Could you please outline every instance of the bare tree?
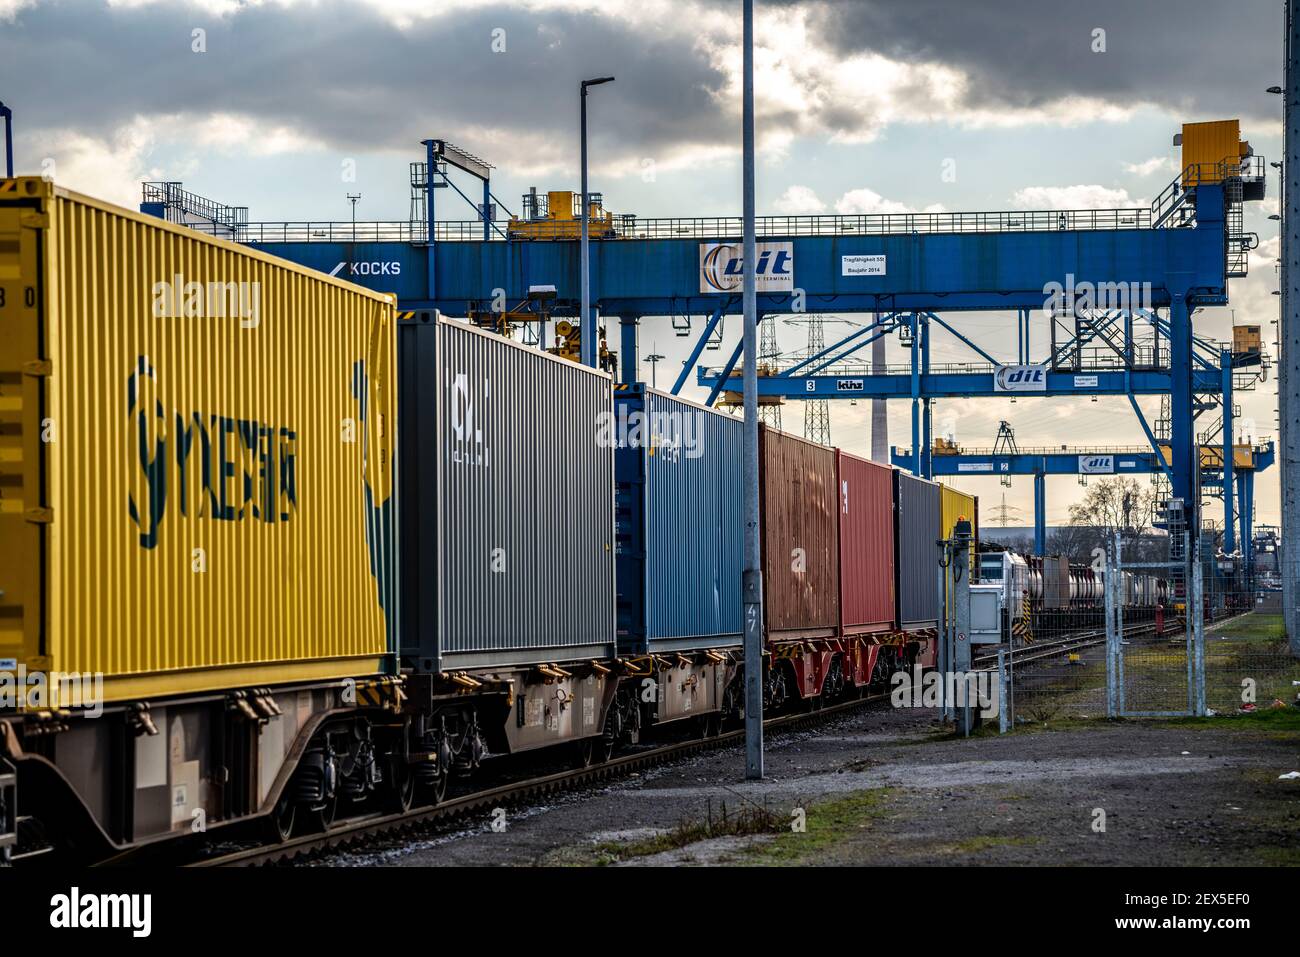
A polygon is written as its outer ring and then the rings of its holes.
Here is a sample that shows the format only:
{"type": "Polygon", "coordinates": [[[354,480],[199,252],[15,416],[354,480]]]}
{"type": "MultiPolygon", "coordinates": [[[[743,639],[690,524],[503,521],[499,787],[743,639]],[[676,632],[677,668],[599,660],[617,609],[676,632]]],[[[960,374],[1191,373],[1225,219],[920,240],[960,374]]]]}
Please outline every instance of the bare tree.
{"type": "Polygon", "coordinates": [[[1099,543],[1100,535],[1096,530],[1084,525],[1072,524],[1055,528],[1047,537],[1046,550],[1049,555],[1066,555],[1074,562],[1090,562],[1091,551],[1099,543]]]}
{"type": "Polygon", "coordinates": [[[1090,486],[1082,501],[1069,507],[1070,525],[1082,530],[1091,541],[1084,544],[1085,558],[1093,548],[1111,540],[1117,531],[1139,553],[1142,560],[1153,560],[1157,555],[1145,553],[1159,551],[1162,547],[1153,542],[1150,521],[1155,505],[1155,492],[1152,487],[1132,478],[1117,477],[1097,482],[1090,486]]]}

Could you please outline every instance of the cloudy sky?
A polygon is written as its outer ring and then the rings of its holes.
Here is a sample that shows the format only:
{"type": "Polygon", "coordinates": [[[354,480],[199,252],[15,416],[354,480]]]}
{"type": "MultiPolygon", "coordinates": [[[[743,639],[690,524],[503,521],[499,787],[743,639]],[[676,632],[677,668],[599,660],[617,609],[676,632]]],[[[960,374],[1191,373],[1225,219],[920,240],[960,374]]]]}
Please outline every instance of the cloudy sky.
{"type": "MultiPolygon", "coordinates": [[[[449,139],[494,163],[494,192],[514,211],[527,188],[577,188],[576,85],[581,77],[614,74],[618,81],[591,93],[592,188],[604,192],[608,208],[645,217],[736,214],[739,210],[739,0],[541,0],[529,4],[455,0],[284,0],[277,2],[134,0],[0,0],[0,99],[15,109],[16,159],[20,172],[50,171],[66,185],[134,207],[142,179],[180,180],[199,193],[249,208],[252,220],[347,219],[346,192],[361,192],[358,219],[407,219],[407,168],[427,136],[449,139]],[[357,181],[343,183],[339,170],[355,163],[357,181]]],[[[820,2],[757,1],[758,205],[761,213],[1083,208],[1145,205],[1173,178],[1179,154],[1170,141],[1183,121],[1242,118],[1244,137],[1270,160],[1281,155],[1280,99],[1263,91],[1282,79],[1281,0],[1207,0],[827,0],[820,2]]],[[[1141,443],[1141,433],[1126,400],[1023,400],[938,403],[936,425],[967,445],[990,446],[1001,418],[1011,421],[1021,446],[1141,443]]],[[[1235,321],[1261,323],[1271,345],[1277,311],[1276,178],[1269,179],[1270,200],[1247,207],[1247,227],[1262,236],[1247,279],[1232,282],[1232,307],[1198,313],[1198,332],[1224,338],[1235,321]]],[[[834,441],[852,450],[869,451],[868,407],[842,403],[831,410],[834,441]]],[[[994,356],[1014,358],[1010,316],[955,316],[994,356]]],[[[643,347],[664,354],[661,380],[679,367],[689,344],[653,319],[642,330],[643,347]]],[[[1273,376],[1239,404],[1259,437],[1276,434],[1273,376]]],[[[1032,483],[1026,479],[1005,490],[989,479],[962,483],[994,505],[1002,499],[1032,515],[1032,483]]],[[[1069,477],[1049,481],[1049,522],[1060,522],[1082,489],[1069,477]]],[[[1259,482],[1257,523],[1277,523],[1277,470],[1259,482]]],[[[891,406],[891,434],[897,445],[909,442],[908,403],[891,406]]],[[[973,359],[963,347],[937,336],[936,361],[973,359]]],[[[804,329],[781,325],[781,346],[800,348],[804,329]]],[[[802,429],[802,406],[785,408],[785,427],[802,429]]],[[[725,329],[728,345],[740,334],[735,320],[725,329]]]]}

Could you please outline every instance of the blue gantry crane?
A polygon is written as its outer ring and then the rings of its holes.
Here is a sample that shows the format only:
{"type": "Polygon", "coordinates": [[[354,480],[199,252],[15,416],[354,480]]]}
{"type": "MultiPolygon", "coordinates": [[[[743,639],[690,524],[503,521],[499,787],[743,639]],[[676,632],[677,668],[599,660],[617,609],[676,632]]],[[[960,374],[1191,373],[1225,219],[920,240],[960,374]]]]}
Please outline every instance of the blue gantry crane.
{"type": "MultiPolygon", "coordinates": [[[[1008,211],[759,217],[758,308],[765,316],[816,312],[868,314],[872,320],[817,354],[760,379],[760,395],[805,399],[909,398],[913,405],[913,470],[931,472],[931,402],[948,397],[1127,395],[1154,450],[1155,434],[1137,409],[1137,395],[1169,396],[1168,468],[1172,495],[1192,529],[1199,526],[1198,396],[1224,395],[1237,374],[1249,374],[1259,355],[1221,354],[1193,333],[1192,315],[1200,307],[1228,304],[1230,278],[1245,275],[1248,252],[1258,240],[1243,229],[1243,204],[1264,196],[1264,163],[1240,139],[1237,121],[1183,126],[1183,172],[1147,207],[1107,210],[1008,211]],[[962,313],[997,312],[1015,316],[1017,363],[1001,362],[960,329],[962,313]],[[877,375],[853,363],[853,356],[880,335],[901,334],[911,349],[909,366],[877,375]],[[933,363],[928,340],[937,324],[975,353],[971,363],[933,363]],[[1050,352],[1036,361],[1030,339],[1031,316],[1041,310],[1051,317],[1050,352]]],[[[413,193],[426,196],[405,223],[306,222],[240,223],[231,237],[274,254],[397,296],[403,311],[438,310],[455,315],[483,314],[546,288],[548,316],[576,316],[580,299],[578,246],[570,193],[526,196],[521,215],[502,225],[493,216],[487,164],[441,140],[426,140],[423,175],[412,174],[413,193]],[[472,221],[437,221],[433,190],[451,185],[448,164],[483,180],[483,202],[472,221]]],[[[699,316],[703,321],[696,343],[672,390],[681,391],[693,371],[712,396],[739,389],[739,347],[721,367],[695,367],[724,316],[740,313],[740,218],[696,216],[648,219],[607,213],[598,209],[591,253],[591,301],[601,317],[620,323],[620,376],[630,382],[638,376],[638,325],[644,316],[699,316]]]]}
{"type": "MultiPolygon", "coordinates": [[[[1095,447],[1067,446],[1018,448],[977,448],[940,444],[933,449],[931,475],[936,478],[1028,476],[1034,480],[1034,553],[1045,554],[1046,524],[1046,480],[1048,476],[1147,476],[1169,474],[1170,445],[1158,441],[1156,450],[1149,446],[1095,447]]],[[[1248,554],[1253,537],[1252,530],[1255,475],[1274,465],[1275,444],[1270,440],[1237,444],[1232,445],[1229,485],[1225,486],[1222,445],[1202,444],[1200,448],[1201,470],[1200,487],[1218,498],[1226,486],[1232,489],[1225,499],[1223,551],[1231,553],[1239,546],[1248,554]]],[[[913,461],[913,450],[891,447],[891,461],[896,465],[909,469],[913,461]]]]}

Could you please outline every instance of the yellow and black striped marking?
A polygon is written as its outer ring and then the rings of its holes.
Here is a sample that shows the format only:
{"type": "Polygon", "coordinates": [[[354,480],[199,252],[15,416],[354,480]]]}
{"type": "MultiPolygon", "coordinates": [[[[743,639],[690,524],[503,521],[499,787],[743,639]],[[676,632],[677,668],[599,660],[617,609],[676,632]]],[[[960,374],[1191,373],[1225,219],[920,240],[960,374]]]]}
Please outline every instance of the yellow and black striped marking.
{"type": "Polygon", "coordinates": [[[391,678],[357,682],[355,689],[355,707],[373,707],[394,708],[398,707],[405,696],[400,687],[400,682],[391,678]]]}
{"type": "Polygon", "coordinates": [[[1026,593],[1022,598],[1021,616],[1013,622],[1013,636],[1019,640],[1021,645],[1031,645],[1034,640],[1032,629],[1031,606],[1029,597],[1026,593]]]}

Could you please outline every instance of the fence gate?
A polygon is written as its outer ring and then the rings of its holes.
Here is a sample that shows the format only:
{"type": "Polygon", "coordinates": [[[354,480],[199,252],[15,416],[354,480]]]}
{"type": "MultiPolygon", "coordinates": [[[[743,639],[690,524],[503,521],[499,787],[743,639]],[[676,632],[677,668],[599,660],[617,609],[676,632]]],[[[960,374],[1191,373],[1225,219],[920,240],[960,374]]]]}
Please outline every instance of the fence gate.
{"type": "Polygon", "coordinates": [[[1109,544],[1103,561],[1107,660],[1107,712],[1110,717],[1205,715],[1205,686],[1202,581],[1201,562],[1190,560],[1189,537],[1183,534],[1181,542],[1173,541],[1168,562],[1125,562],[1119,535],[1109,544]],[[1156,582],[1162,579],[1167,583],[1162,613],[1154,613],[1156,582]]]}

